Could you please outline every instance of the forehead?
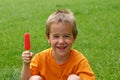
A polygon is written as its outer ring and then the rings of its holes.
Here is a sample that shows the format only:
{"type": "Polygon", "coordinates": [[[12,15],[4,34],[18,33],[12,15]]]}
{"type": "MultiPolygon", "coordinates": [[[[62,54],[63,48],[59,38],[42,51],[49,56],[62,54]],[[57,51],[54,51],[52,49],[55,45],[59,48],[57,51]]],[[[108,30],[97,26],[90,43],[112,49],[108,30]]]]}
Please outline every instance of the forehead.
{"type": "Polygon", "coordinates": [[[70,24],[66,23],[53,23],[52,25],[51,23],[50,29],[50,33],[51,33],[58,34],[56,33],[62,34],[66,34],[64,33],[68,34],[72,34],[72,28],[70,24]]]}

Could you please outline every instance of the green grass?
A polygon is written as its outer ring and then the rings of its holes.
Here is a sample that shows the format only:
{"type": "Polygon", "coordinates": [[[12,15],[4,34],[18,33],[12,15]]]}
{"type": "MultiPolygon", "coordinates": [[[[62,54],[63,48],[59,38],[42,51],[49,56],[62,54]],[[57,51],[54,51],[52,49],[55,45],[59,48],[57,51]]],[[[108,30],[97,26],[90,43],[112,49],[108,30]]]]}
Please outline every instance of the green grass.
{"type": "Polygon", "coordinates": [[[74,0],[76,1],[70,0],[64,0],[66,1],[58,0],[49,0],[51,1],[45,0],[0,0],[0,79],[3,80],[20,80],[20,73],[22,66],[22,64],[21,55],[24,50],[23,45],[23,35],[26,31],[31,33],[31,42],[32,46],[30,50],[36,53],[40,51],[49,47],[45,37],[45,25],[47,17],[54,11],[57,9],[70,9],[74,12],[77,22],[78,29],[79,33],[76,42],[77,43],[72,46],[75,48],[79,50],[87,57],[96,76],[97,80],[119,80],[120,78],[120,1],[118,0],[74,0]]]}

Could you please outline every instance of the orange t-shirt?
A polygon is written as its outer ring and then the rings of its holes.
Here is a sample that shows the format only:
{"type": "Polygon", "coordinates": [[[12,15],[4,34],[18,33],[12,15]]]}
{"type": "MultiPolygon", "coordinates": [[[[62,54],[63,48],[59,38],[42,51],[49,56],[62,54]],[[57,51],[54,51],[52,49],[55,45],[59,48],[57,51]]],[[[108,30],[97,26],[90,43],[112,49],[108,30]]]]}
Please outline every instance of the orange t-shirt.
{"type": "Polygon", "coordinates": [[[45,80],[67,80],[68,76],[71,74],[75,74],[81,77],[82,80],[95,80],[95,76],[91,68],[90,67],[88,60],[79,52],[77,50],[71,49],[71,53],[70,56],[67,61],[62,64],[57,64],[53,57],[52,56],[51,51],[52,53],[52,49],[51,48],[46,50],[45,50],[37,54],[36,55],[32,60],[30,66],[31,75],[39,75],[43,77],[44,79],[45,80]]]}

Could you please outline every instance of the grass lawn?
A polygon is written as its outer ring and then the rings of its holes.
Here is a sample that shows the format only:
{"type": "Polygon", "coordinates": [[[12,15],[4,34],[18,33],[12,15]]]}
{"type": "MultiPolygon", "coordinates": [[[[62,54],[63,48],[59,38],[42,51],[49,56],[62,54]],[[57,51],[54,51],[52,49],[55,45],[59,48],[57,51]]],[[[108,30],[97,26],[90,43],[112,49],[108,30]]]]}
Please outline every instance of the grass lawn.
{"type": "Polygon", "coordinates": [[[47,42],[46,40],[45,33],[45,25],[47,17],[54,11],[57,9],[71,9],[76,17],[77,25],[79,33],[76,42],[73,46],[73,48],[77,49],[83,53],[89,61],[94,72],[96,76],[96,80],[119,80],[120,78],[120,0],[74,0],[76,1],[70,0],[64,0],[66,1],[58,0],[49,0],[51,1],[45,0],[0,0],[0,79],[3,80],[20,80],[20,73],[22,66],[22,64],[21,55],[24,50],[23,45],[23,35],[26,31],[31,33],[31,46],[32,44],[31,50],[35,53],[47,48],[50,47],[47,42]]]}

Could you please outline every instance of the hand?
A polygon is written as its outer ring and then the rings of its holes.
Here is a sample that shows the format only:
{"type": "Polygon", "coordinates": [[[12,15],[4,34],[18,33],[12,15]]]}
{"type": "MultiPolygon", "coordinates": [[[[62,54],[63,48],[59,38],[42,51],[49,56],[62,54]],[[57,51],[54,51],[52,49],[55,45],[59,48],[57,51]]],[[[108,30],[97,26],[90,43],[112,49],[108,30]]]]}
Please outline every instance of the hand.
{"type": "Polygon", "coordinates": [[[67,80],[81,80],[81,79],[78,75],[74,74],[72,74],[68,76],[67,80]]]}
{"type": "Polygon", "coordinates": [[[33,53],[28,51],[24,51],[22,54],[22,59],[25,64],[30,64],[33,54],[33,53]]]}
{"type": "Polygon", "coordinates": [[[41,76],[37,75],[33,75],[35,76],[30,76],[32,77],[28,80],[44,80],[41,76]]]}

